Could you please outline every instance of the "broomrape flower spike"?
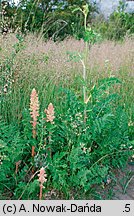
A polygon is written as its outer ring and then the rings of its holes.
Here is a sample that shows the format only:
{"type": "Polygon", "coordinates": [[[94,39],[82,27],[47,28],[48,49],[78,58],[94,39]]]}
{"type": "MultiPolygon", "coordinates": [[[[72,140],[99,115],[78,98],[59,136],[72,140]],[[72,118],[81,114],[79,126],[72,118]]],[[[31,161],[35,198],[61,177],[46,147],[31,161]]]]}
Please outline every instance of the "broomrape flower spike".
{"type": "Polygon", "coordinates": [[[53,121],[55,117],[54,114],[54,108],[52,103],[51,102],[48,106],[48,109],[45,109],[44,111],[46,114],[46,121],[52,123],[50,124],[54,124],[54,121],[53,121]]]}
{"type": "Polygon", "coordinates": [[[31,121],[33,128],[34,130],[36,128],[37,122],[37,118],[39,115],[39,108],[38,95],[35,89],[33,89],[31,94],[30,101],[30,110],[31,112],[30,113],[33,120],[34,121],[31,121]]]}
{"type": "MultiPolygon", "coordinates": [[[[30,113],[31,117],[33,120],[31,121],[33,128],[32,132],[34,140],[36,137],[36,132],[37,118],[39,115],[39,106],[38,95],[35,89],[35,87],[32,91],[30,98],[30,111],[31,111],[30,113]]],[[[32,157],[34,157],[35,153],[35,146],[32,146],[32,157]]]]}
{"type": "Polygon", "coordinates": [[[47,177],[46,179],[47,175],[44,168],[43,167],[40,169],[40,173],[38,175],[39,179],[38,180],[40,183],[40,194],[39,198],[41,201],[42,197],[42,189],[44,188],[43,184],[45,184],[43,183],[47,181],[47,177]]]}

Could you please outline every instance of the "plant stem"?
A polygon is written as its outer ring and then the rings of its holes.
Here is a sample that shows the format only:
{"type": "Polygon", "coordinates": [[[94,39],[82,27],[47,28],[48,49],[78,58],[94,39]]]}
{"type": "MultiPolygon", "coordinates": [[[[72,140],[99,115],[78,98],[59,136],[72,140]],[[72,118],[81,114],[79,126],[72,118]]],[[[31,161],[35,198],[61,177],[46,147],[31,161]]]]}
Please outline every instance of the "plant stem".
{"type": "Polygon", "coordinates": [[[40,193],[39,197],[40,201],[42,198],[42,192],[43,186],[44,185],[40,184],[40,193]]]}

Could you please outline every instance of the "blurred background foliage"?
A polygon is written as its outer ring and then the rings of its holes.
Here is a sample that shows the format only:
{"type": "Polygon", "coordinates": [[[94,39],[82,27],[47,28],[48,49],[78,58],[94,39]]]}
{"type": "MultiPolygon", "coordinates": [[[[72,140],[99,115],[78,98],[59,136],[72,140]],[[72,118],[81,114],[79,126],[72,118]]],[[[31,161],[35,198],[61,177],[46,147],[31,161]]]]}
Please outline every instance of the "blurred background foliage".
{"type": "Polygon", "coordinates": [[[19,31],[25,34],[30,32],[38,34],[42,37],[46,39],[51,39],[55,41],[64,39],[67,37],[72,36],[78,39],[83,38],[84,30],[83,19],[83,15],[80,10],[76,10],[73,14],[73,10],[78,7],[82,8],[86,3],[88,4],[89,12],[87,19],[87,23],[98,33],[101,33],[102,38],[117,40],[123,39],[126,35],[134,33],[134,14],[130,14],[125,12],[125,4],[120,3],[118,10],[111,15],[107,21],[103,16],[99,15],[99,9],[96,3],[93,3],[93,1],[85,0],[76,0],[78,1],[70,0],[34,0],[20,0],[16,5],[14,0],[9,1],[0,1],[0,21],[1,25],[0,31],[3,33],[19,31]]]}

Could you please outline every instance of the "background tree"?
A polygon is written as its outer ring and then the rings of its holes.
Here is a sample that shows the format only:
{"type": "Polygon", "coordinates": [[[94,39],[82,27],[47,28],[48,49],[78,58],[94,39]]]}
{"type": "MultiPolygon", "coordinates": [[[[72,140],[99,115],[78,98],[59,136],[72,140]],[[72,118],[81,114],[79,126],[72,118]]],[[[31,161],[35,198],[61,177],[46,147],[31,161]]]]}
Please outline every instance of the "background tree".
{"type": "MultiPolygon", "coordinates": [[[[17,5],[12,1],[8,1],[8,3],[6,6],[7,16],[10,20],[10,29],[11,27],[13,32],[17,29],[20,29],[22,33],[33,32],[40,33],[43,37],[47,38],[51,38],[54,40],[64,39],[65,37],[70,35],[75,37],[80,38],[83,31],[83,19],[81,13],[78,12],[74,14],[72,12],[73,7],[77,6],[81,7],[87,3],[88,3],[89,7],[89,12],[90,10],[89,16],[89,18],[94,10],[95,12],[95,7],[87,0],[80,0],[76,1],[72,0],[49,0],[51,1],[45,0],[21,0],[17,5]]],[[[4,2],[6,1],[1,1],[4,2]]]]}

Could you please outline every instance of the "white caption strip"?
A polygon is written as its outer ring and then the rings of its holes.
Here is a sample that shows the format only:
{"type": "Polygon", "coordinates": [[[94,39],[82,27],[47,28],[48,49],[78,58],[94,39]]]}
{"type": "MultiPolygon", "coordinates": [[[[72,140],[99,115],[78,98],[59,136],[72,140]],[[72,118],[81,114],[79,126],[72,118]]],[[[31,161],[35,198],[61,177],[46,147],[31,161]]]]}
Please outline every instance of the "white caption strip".
{"type": "Polygon", "coordinates": [[[109,201],[107,200],[103,201],[103,200],[99,201],[89,200],[78,200],[80,201],[72,200],[67,200],[69,201],[61,200],[57,200],[31,201],[27,200],[23,201],[8,201],[1,200],[0,203],[0,216],[4,216],[5,215],[9,216],[13,215],[18,216],[36,216],[40,215],[45,216],[61,216],[59,215],[65,216],[63,215],[70,216],[80,216],[78,215],[85,216],[116,216],[134,216],[134,201],[132,200],[127,200],[119,201],[113,200],[109,201]]]}

